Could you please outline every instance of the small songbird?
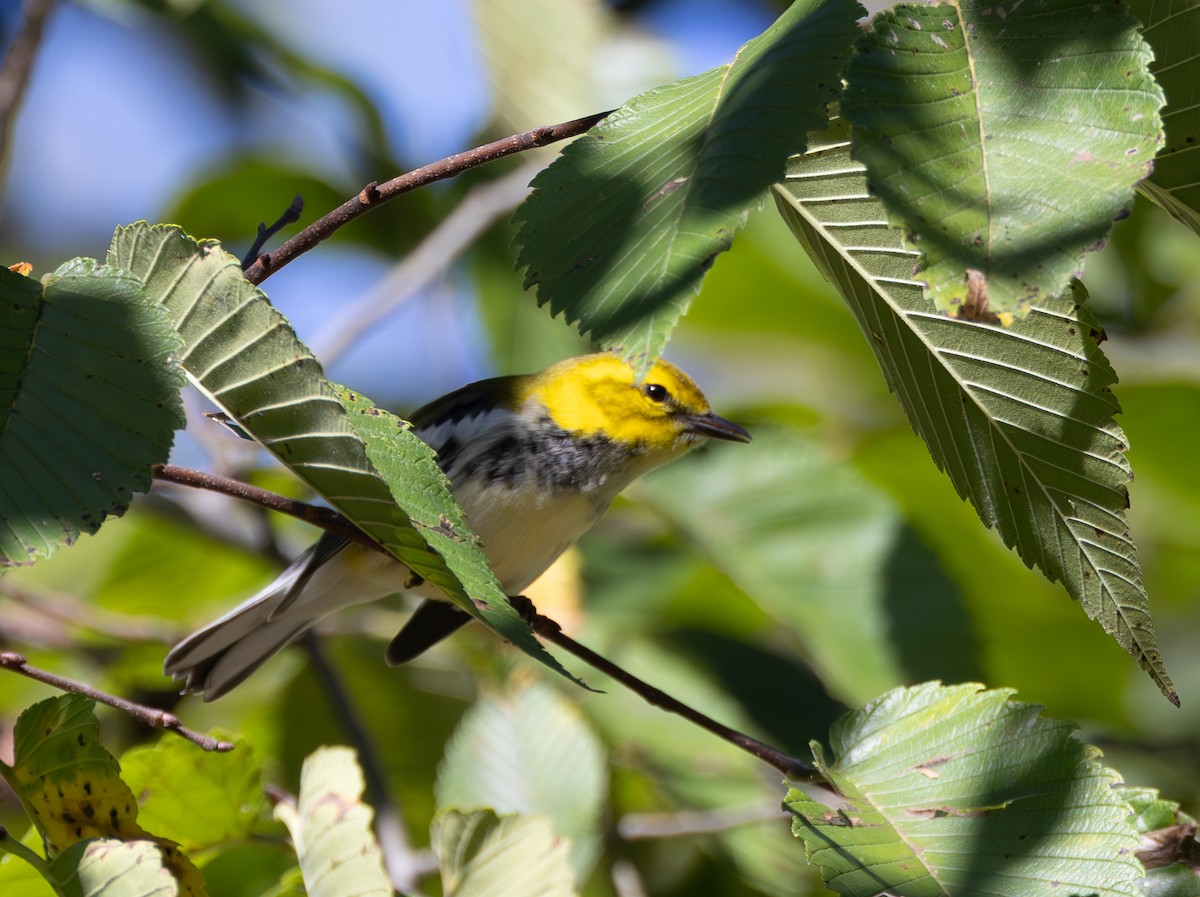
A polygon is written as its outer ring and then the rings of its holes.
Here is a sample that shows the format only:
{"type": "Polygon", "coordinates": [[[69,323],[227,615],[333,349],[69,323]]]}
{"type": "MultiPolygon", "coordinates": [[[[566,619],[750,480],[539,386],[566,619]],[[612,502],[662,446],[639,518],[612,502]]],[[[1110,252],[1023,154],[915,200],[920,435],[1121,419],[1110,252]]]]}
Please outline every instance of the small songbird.
{"type": "MultiPolygon", "coordinates": [[[[602,516],[614,497],[636,478],[679,457],[708,439],[749,442],[746,430],[714,414],[702,392],[682,370],[660,359],[640,382],[631,366],[616,354],[603,353],[568,359],[536,374],[489,379],[463,387],[423,407],[412,416],[415,433],[433,449],[506,594],[516,597],[602,516]]],[[[471,619],[436,587],[424,582],[396,559],[327,533],[258,594],[174,647],[165,660],[164,671],[210,701],[225,694],[325,616],[349,606],[404,592],[425,599],[388,647],[385,660],[393,666],[408,661],[471,619]]]]}

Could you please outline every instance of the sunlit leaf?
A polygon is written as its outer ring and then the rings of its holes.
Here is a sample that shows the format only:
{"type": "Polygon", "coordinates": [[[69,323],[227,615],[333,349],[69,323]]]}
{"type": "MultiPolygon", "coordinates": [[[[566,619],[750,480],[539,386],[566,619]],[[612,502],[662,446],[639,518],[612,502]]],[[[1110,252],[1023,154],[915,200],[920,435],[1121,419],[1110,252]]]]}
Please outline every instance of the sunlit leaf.
{"type": "Polygon", "coordinates": [[[979,895],[1030,897],[1072,894],[1136,896],[1143,869],[1134,856],[1139,842],[1129,819],[1130,809],[1114,786],[1119,778],[1097,762],[1098,752],[1073,738],[1069,724],[1040,718],[1038,706],[1010,701],[1010,691],[982,691],[979,685],[946,686],[931,683],[890,693],[847,716],[831,730],[829,757],[814,743],[818,765],[841,799],[828,806],[793,788],[784,803],[795,816],[793,829],[830,888],[844,895],[979,895]]]}
{"type": "Polygon", "coordinates": [[[466,714],[447,747],[444,761],[439,770],[436,788],[438,807],[465,810],[489,808],[501,814],[546,815],[551,821],[557,834],[570,838],[572,863],[580,880],[584,880],[599,851],[599,826],[607,785],[606,759],[598,739],[580,715],[577,707],[547,685],[534,683],[498,694],[486,692],[466,714]]]}
{"type": "MultiPolygon", "coordinates": [[[[20,715],[14,730],[14,762],[11,769],[4,769],[5,777],[42,835],[50,857],[59,856],[74,844],[96,838],[118,838],[124,841],[153,842],[156,856],[179,884],[179,893],[193,897],[204,895],[203,877],[173,841],[149,833],[139,824],[137,802],[128,785],[121,778],[118,763],[98,741],[99,726],[92,701],[78,694],[67,694],[39,702],[20,715]]],[[[87,854],[73,853],[81,868],[87,854]]]]}
{"type": "Polygon", "coordinates": [[[79,842],[55,860],[52,869],[61,885],[64,897],[175,897],[181,893],[180,886],[164,863],[160,845],[152,841],[140,840],[125,841],[103,838],[79,842]]]}
{"type": "Polygon", "coordinates": [[[99,265],[88,259],[77,259],[60,267],[45,285],[0,266],[0,470],[4,471],[0,494],[0,566],[28,564],[74,542],[81,533],[94,533],[108,516],[123,514],[135,492],[149,489],[152,465],[166,461],[176,429],[184,425],[178,393],[185,381],[174,356],[182,346],[162,309],[144,295],[141,284],[126,271],[99,265]]]}
{"type": "Polygon", "coordinates": [[[233,753],[217,753],[202,750],[182,739],[172,738],[128,751],[120,758],[123,777],[137,798],[139,806],[138,821],[160,836],[171,839],[187,852],[247,837],[265,806],[259,764],[247,744],[238,738],[233,753]],[[189,807],[188,813],[180,813],[181,806],[189,807]]]}
{"type": "Polygon", "coordinates": [[[889,227],[881,203],[869,194],[862,165],[851,161],[846,127],[839,121],[791,163],[787,180],[774,188],[778,207],[799,240],[850,305],[908,419],[957,490],[1026,562],[1063,583],[1072,597],[1142,666],[1171,700],[1178,700],[1159,653],[1135,547],[1127,523],[1129,469],[1124,435],[1112,418],[1120,409],[1110,389],[1117,377],[1097,344],[1102,332],[1072,290],[1009,328],[939,314],[912,275],[915,253],[905,248],[899,230],[889,227]]]}
{"type": "Polygon", "coordinates": [[[1131,210],[1135,185],[1149,174],[1161,137],[1162,92],[1148,72],[1152,51],[1137,33],[1137,22],[1118,5],[1040,0],[1007,6],[967,0],[951,5],[905,5],[878,13],[847,64],[842,113],[853,125],[854,156],[866,165],[871,191],[882,199],[891,222],[904,230],[907,245],[922,252],[918,278],[943,312],[1023,317],[1034,306],[1057,296],[1082,270],[1084,254],[1101,246],[1115,219],[1131,210]]]}
{"type": "Polygon", "coordinates": [[[299,858],[308,897],[345,897],[348,893],[360,897],[390,897],[392,890],[384,869],[380,849],[371,830],[373,811],[362,800],[364,785],[362,775],[353,751],[343,747],[323,747],[304,762],[297,807],[282,802],[276,808],[276,815],[289,829],[299,858]]]}
{"type": "Polygon", "coordinates": [[[556,835],[547,817],[498,816],[489,809],[468,813],[451,810],[442,813],[434,819],[432,841],[441,864],[443,891],[446,897],[574,897],[576,892],[567,855],[568,842],[556,835]]]}
{"type": "Polygon", "coordinates": [[[563,151],[561,157],[534,180],[534,192],[518,212],[519,265],[526,268],[526,286],[538,285],[538,299],[598,342],[646,362],[660,352],[716,255],[728,248],[750,210],[760,206],[765,188],[781,176],[786,157],[802,148],[806,133],[825,122],[825,106],[835,95],[838,68],[862,10],[854,0],[798,0],[768,30],[741,48],[732,63],[637,96],[563,151]]]}
{"type": "Polygon", "coordinates": [[[137,805],[130,788],[120,777],[120,769],[114,758],[98,741],[99,728],[91,701],[79,695],[65,695],[40,702],[21,714],[14,731],[14,762],[11,782],[54,855],[77,841],[98,837],[136,838],[144,833],[137,823],[137,805]]]}

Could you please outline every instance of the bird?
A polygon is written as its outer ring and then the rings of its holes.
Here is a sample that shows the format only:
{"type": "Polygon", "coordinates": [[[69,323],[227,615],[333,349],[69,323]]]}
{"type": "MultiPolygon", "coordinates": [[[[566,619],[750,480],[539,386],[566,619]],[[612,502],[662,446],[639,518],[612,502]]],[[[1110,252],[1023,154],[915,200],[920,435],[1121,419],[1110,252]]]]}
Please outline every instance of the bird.
{"type": "MultiPolygon", "coordinates": [[[[642,379],[628,361],[615,353],[604,352],[565,359],[537,373],[493,378],[469,384],[427,404],[410,416],[415,434],[430,446],[506,595],[516,597],[602,516],[616,495],[641,475],[676,459],[708,440],[750,442],[746,429],[714,413],[701,390],[687,374],[666,360],[656,359],[642,379]]],[[[413,573],[401,561],[327,532],[258,593],[175,646],[164,660],[164,674],[183,681],[183,689],[211,702],[227,693],[325,616],[350,606],[403,592],[423,600],[385,650],[385,661],[393,667],[409,661],[472,619],[436,587],[413,573]]]]}

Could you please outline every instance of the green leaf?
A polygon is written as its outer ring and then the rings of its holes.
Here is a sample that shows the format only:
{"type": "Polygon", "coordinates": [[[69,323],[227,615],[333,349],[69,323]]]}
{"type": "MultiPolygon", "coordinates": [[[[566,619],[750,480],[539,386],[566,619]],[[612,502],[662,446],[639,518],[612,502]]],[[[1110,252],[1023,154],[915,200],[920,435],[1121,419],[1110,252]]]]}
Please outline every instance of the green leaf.
{"type": "Polygon", "coordinates": [[[1165,92],[1166,102],[1162,115],[1165,138],[1164,146],[1155,160],[1153,175],[1141,184],[1142,191],[1196,233],[1200,233],[1200,130],[1200,106],[1195,101],[1195,87],[1200,77],[1200,0],[1173,0],[1169,4],[1152,0],[1127,0],[1126,7],[1141,18],[1144,27],[1143,36],[1153,50],[1154,59],[1149,68],[1165,92]]]}
{"type": "Polygon", "coordinates": [[[1200,879],[1195,871],[1183,863],[1176,863],[1171,865],[1147,870],[1146,875],[1142,882],[1141,897],[1200,897],[1200,879]]]}
{"type": "Polygon", "coordinates": [[[774,188],[778,208],[812,258],[848,302],[910,422],[959,492],[1024,560],[1065,585],[1069,594],[1136,660],[1173,702],[1179,702],[1158,650],[1135,547],[1127,523],[1129,469],[1124,435],[1112,418],[1120,409],[1110,390],[1117,377],[1097,344],[1101,331],[1079,301],[1069,295],[1052,301],[1009,329],[939,314],[911,276],[915,253],[904,248],[900,231],[887,225],[881,203],[869,195],[862,165],[851,160],[845,124],[839,121],[791,163],[787,180],[774,188]]]}
{"type": "Polygon", "coordinates": [[[41,833],[52,856],[73,843],[95,837],[135,838],[145,834],[137,822],[137,806],[132,792],[120,776],[120,768],[111,754],[98,741],[99,726],[90,699],[72,693],[41,701],[20,714],[14,730],[14,764],[6,777],[41,833]]]}
{"type": "Polygon", "coordinates": [[[98,741],[99,726],[92,701],[79,694],[66,694],[39,702],[21,714],[14,729],[14,766],[0,768],[44,839],[49,857],[59,856],[76,844],[96,838],[118,838],[129,841],[153,841],[157,855],[178,883],[181,893],[195,897],[204,894],[203,877],[188,857],[179,851],[175,842],[149,834],[138,821],[138,805],[113,756],[98,741]]]}
{"type": "Polygon", "coordinates": [[[159,836],[175,841],[186,852],[230,842],[248,836],[265,806],[260,767],[248,745],[241,738],[234,741],[237,750],[229,754],[204,751],[182,739],[164,738],[154,745],[138,747],[126,752],[121,759],[123,777],[137,797],[139,806],[138,821],[159,836]]]}
{"type": "Polygon", "coordinates": [[[482,551],[481,543],[451,494],[450,483],[437,465],[434,451],[415,435],[407,422],[374,405],[362,395],[341,386],[330,384],[345,408],[352,427],[364,444],[373,468],[380,473],[432,549],[447,561],[472,599],[467,609],[509,641],[546,665],[580,685],[534,637],[528,623],[519,615],[505,595],[482,551]]]}
{"type": "Polygon", "coordinates": [[[361,801],[364,788],[362,774],[353,751],[344,747],[322,747],[309,756],[303,766],[297,807],[283,802],[276,807],[276,816],[288,827],[293,839],[309,897],[342,897],[346,895],[391,897],[392,890],[383,865],[382,856],[371,829],[373,810],[361,801]]]}
{"type": "Polygon", "coordinates": [[[1195,821],[1179,812],[1179,803],[1161,797],[1157,789],[1125,785],[1121,790],[1123,799],[1130,804],[1134,817],[1135,828],[1140,833],[1150,832],[1174,826],[1182,822],[1189,824],[1195,821]]]}
{"type": "Polygon", "coordinates": [[[832,694],[848,703],[858,704],[903,681],[884,608],[885,570],[898,527],[898,517],[883,495],[844,464],[835,464],[796,433],[758,429],[753,444],[736,453],[713,447],[701,456],[663,470],[639,486],[636,494],[662,513],[749,596],[800,640],[800,649],[832,694]]]}
{"type": "Polygon", "coordinates": [[[0,496],[0,567],[31,563],[73,543],[81,533],[95,533],[108,516],[123,514],[135,492],[149,489],[152,464],[166,462],[175,430],[184,424],[178,393],[185,381],[175,359],[180,344],[162,310],[144,295],[140,283],[127,272],[79,258],[64,265],[43,285],[0,266],[0,467],[4,472],[0,496]]]}
{"type": "Polygon", "coordinates": [[[1082,270],[1084,255],[1102,246],[1114,219],[1130,212],[1135,185],[1150,173],[1162,135],[1158,112],[1164,96],[1147,69],[1153,55],[1122,6],[1081,0],[1034,0],[1001,8],[992,3],[968,1],[936,6],[902,5],[878,14],[846,66],[842,114],[854,127],[854,156],[867,166],[871,191],[882,199],[892,224],[904,227],[907,245],[923,253],[918,275],[940,309],[953,313],[1025,316],[1031,308],[1058,295],[1082,270]]]}
{"type": "Polygon", "coordinates": [[[123,841],[112,839],[93,839],[77,844],[53,863],[52,870],[60,882],[64,897],[175,897],[181,893],[179,885],[164,863],[160,845],[152,841],[123,841]]]}
{"type": "Polygon", "coordinates": [[[1179,811],[1179,803],[1161,797],[1157,789],[1124,785],[1118,791],[1133,811],[1132,824],[1141,837],[1138,859],[1147,870],[1142,890],[1145,897],[1200,897],[1200,877],[1188,864],[1195,845],[1196,825],[1195,820],[1179,811]]]}
{"type": "Polygon", "coordinates": [[[525,286],[538,285],[538,298],[601,344],[646,362],[660,353],[716,255],[727,249],[751,209],[761,206],[764,190],[781,175],[786,157],[803,147],[806,133],[824,124],[826,104],[834,98],[843,52],[854,36],[861,7],[852,0],[798,0],[762,35],[744,45],[730,64],[637,96],[564,150],[560,158],[533,180],[534,192],[517,213],[520,266],[527,268],[525,286]]]}
{"type": "MultiPolygon", "coordinates": [[[[422,577],[443,589],[458,605],[500,631],[503,636],[555,670],[563,670],[540,645],[507,601],[478,548],[447,538],[438,543],[454,551],[446,559],[428,544],[442,516],[461,518],[461,513],[447,493],[433,510],[422,483],[409,483],[403,473],[385,481],[371,464],[371,456],[330,384],[324,379],[320,365],[262,293],[243,278],[239,262],[211,241],[197,243],[176,227],[141,223],[117,230],[108,256],[119,261],[144,280],[148,294],[164,303],[185,342],[180,360],[191,379],[243,428],[334,507],[422,577]]],[[[417,437],[391,425],[388,440],[406,440],[413,452],[417,437]]]]}
{"type": "Polygon", "coordinates": [[[605,755],[597,737],[582,718],[578,708],[546,684],[538,683],[514,687],[502,694],[485,693],[464,716],[447,748],[436,782],[437,806],[462,810],[489,808],[501,814],[544,815],[551,820],[555,833],[570,839],[572,864],[579,880],[584,881],[600,850],[600,821],[608,785],[605,755]]]}
{"type": "Polygon", "coordinates": [[[443,894],[447,897],[573,897],[577,894],[567,856],[567,843],[555,834],[549,820],[544,817],[498,816],[488,809],[466,814],[452,810],[439,814],[434,820],[432,832],[433,847],[441,863],[443,894]]]}
{"type": "Polygon", "coordinates": [[[843,800],[821,804],[793,788],[784,804],[795,816],[792,829],[832,890],[844,895],[980,895],[1027,897],[1074,894],[1136,895],[1143,870],[1133,855],[1140,842],[1129,821],[1129,807],[1115,788],[1117,776],[1097,763],[1098,752],[1073,738],[1068,724],[1040,718],[1038,706],[1010,701],[1010,691],[983,691],[981,685],[944,686],[931,682],[911,689],[898,689],[843,718],[830,732],[830,758],[814,743],[814,754],[824,775],[843,800]]]}

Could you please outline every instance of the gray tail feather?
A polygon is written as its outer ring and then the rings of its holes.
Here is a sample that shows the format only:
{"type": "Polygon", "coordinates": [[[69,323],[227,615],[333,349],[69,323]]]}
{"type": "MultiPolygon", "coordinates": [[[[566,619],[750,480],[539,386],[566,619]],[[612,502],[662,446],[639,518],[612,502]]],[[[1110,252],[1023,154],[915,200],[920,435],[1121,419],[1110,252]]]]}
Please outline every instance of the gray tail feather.
{"type": "Polygon", "coordinates": [[[164,660],[164,673],[184,682],[184,690],[203,694],[205,701],[214,701],[245,680],[251,673],[317,622],[317,616],[280,613],[280,608],[302,590],[317,568],[336,552],[322,539],[301,555],[271,583],[258,593],[228,613],[175,646],[164,660]]]}

